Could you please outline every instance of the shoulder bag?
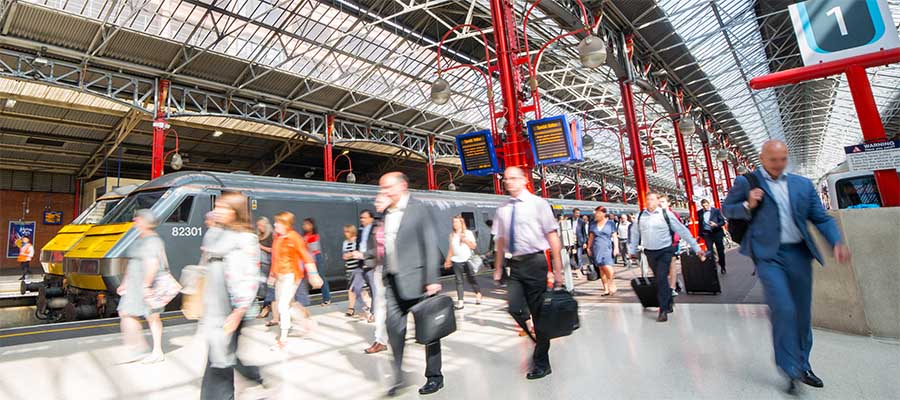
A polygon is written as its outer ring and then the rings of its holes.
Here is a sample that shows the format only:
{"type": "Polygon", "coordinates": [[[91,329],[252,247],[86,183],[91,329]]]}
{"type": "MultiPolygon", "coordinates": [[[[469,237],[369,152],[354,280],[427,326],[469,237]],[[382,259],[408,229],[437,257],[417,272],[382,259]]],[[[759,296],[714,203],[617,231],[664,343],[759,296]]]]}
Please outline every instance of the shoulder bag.
{"type": "Polygon", "coordinates": [[[151,294],[145,296],[145,301],[151,308],[156,309],[164,308],[182,289],[182,285],[174,278],[170,272],[166,256],[164,252],[160,251],[159,257],[160,267],[153,282],[151,294]]]}

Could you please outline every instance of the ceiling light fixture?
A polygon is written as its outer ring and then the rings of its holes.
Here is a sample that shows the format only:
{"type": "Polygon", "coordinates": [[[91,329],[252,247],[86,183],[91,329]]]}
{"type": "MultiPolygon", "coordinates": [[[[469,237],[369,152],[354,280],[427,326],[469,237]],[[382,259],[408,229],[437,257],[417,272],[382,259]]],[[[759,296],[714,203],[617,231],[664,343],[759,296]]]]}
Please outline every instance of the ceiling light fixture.
{"type": "Polygon", "coordinates": [[[219,130],[215,130],[212,134],[213,137],[219,137],[223,135],[223,132],[219,130]]]}
{"type": "Polygon", "coordinates": [[[438,77],[432,85],[431,88],[431,99],[434,104],[440,105],[444,105],[449,101],[451,93],[449,82],[441,77],[438,77]]]}
{"type": "Polygon", "coordinates": [[[602,39],[593,35],[588,35],[577,45],[581,64],[586,68],[596,68],[604,64],[607,58],[606,46],[602,39]]]}

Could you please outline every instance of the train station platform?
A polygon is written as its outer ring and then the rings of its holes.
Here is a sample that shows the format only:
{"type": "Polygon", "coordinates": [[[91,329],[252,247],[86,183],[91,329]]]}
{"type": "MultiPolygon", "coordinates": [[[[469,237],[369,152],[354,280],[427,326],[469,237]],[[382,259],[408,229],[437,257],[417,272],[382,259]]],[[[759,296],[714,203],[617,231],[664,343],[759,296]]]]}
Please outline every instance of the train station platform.
{"type": "MultiPolygon", "coordinates": [[[[445,388],[428,399],[588,399],[609,398],[632,399],[785,399],[784,382],[774,367],[766,306],[761,304],[714,304],[709,301],[720,296],[683,296],[667,324],[655,323],[656,313],[628,300],[627,272],[622,272],[619,295],[611,299],[593,299],[598,283],[579,281],[582,326],[572,336],[552,341],[553,374],[542,380],[528,381],[524,378],[532,346],[529,339],[517,336],[512,320],[505,311],[504,291],[484,281],[487,293],[481,306],[470,302],[459,314],[459,330],[443,341],[445,388]]],[[[206,355],[203,339],[195,335],[196,324],[167,324],[163,338],[167,361],[154,365],[120,364],[125,352],[119,334],[108,334],[16,345],[0,348],[0,399],[197,399],[206,355]]],[[[374,325],[344,317],[344,304],[336,303],[328,307],[312,307],[319,327],[309,336],[292,338],[285,352],[270,352],[277,331],[256,320],[246,329],[241,344],[242,357],[249,363],[261,365],[269,384],[268,399],[381,399],[390,380],[390,352],[367,355],[362,352],[371,343],[374,325]]],[[[895,372],[900,370],[900,346],[898,342],[817,330],[811,364],[827,385],[822,389],[804,388],[800,398],[831,399],[897,399],[900,388],[895,372]]],[[[415,388],[424,382],[424,349],[409,339],[405,362],[406,380],[412,386],[398,398],[419,398],[415,388]]],[[[724,282],[734,279],[736,287],[753,286],[739,281],[756,280],[740,268],[738,256],[731,252],[728,257],[735,260],[724,282]]],[[[249,385],[237,379],[239,391],[249,385]]],[[[753,287],[743,296],[752,298],[753,287]]],[[[245,393],[237,398],[257,398],[245,393]]]]}

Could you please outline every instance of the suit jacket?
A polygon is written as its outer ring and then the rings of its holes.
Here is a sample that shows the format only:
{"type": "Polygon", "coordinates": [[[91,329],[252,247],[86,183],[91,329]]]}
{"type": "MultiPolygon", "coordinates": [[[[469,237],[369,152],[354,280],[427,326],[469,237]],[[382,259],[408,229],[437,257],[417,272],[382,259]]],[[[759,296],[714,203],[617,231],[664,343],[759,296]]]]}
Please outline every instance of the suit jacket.
{"type": "MultiPolygon", "coordinates": [[[[366,248],[359,248],[359,250],[363,255],[363,266],[367,269],[375,268],[377,264],[377,244],[376,231],[377,227],[374,221],[370,227],[369,234],[366,243],[366,248]]],[[[359,228],[359,231],[357,245],[361,245],[362,239],[363,228],[359,228]]]]}
{"type": "MultiPolygon", "coordinates": [[[[710,222],[716,223],[718,225],[710,230],[714,233],[721,232],[726,221],[720,210],[711,206],[710,211],[710,222]]],[[[700,226],[701,234],[703,230],[704,215],[707,211],[701,208],[698,213],[698,221],[700,226]]]]}
{"type": "Polygon", "coordinates": [[[579,247],[587,243],[588,239],[587,225],[580,217],[576,224],[576,233],[577,243],[579,247]]]}
{"type": "MultiPolygon", "coordinates": [[[[395,266],[397,271],[394,280],[398,294],[404,300],[411,300],[421,298],[424,294],[425,285],[438,283],[442,261],[439,253],[437,236],[434,228],[435,224],[430,212],[426,206],[411,196],[402,217],[395,241],[397,248],[399,265],[395,266]]],[[[390,271],[392,266],[385,265],[385,272],[390,271]]],[[[390,258],[385,256],[385,264],[390,263],[390,258]]]]}
{"type": "MultiPolygon", "coordinates": [[[[804,242],[815,259],[825,265],[809,231],[807,221],[812,222],[832,247],[843,240],[835,222],[826,212],[811,180],[797,175],[787,174],[788,189],[793,220],[802,234],[804,242]]],[[[780,244],[780,231],[781,227],[777,203],[760,168],[753,172],[756,176],[761,188],[765,193],[763,201],[755,210],[756,214],[752,219],[740,247],[740,253],[758,260],[771,260],[776,257],[780,244]]],[[[750,187],[748,180],[740,175],[735,180],[722,208],[726,218],[740,220],[751,220],[751,214],[743,207],[743,202],[747,200],[750,187]]]]}

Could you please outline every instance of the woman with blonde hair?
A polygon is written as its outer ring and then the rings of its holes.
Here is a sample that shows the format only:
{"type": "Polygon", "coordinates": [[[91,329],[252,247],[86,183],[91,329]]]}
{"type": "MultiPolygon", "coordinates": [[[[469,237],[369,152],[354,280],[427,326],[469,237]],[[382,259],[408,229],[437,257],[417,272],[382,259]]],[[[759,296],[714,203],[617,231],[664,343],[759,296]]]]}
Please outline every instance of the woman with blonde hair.
{"type": "Polygon", "coordinates": [[[293,228],[295,221],[295,215],[289,212],[281,212],[275,216],[275,231],[279,234],[273,244],[273,262],[270,274],[275,280],[275,300],[277,304],[281,334],[272,350],[279,350],[284,349],[291,325],[290,307],[296,306],[308,320],[308,311],[293,300],[298,287],[306,274],[312,288],[318,288],[322,286],[322,279],[319,275],[316,264],[307,247],[306,243],[297,231],[293,228]],[[304,268],[300,267],[302,261],[304,268]]]}
{"type": "Polygon", "coordinates": [[[221,399],[234,398],[234,370],[260,386],[263,381],[258,367],[244,365],[237,355],[238,338],[243,327],[247,312],[254,300],[259,282],[259,240],[251,225],[246,195],[234,192],[225,193],[216,200],[213,216],[217,226],[209,229],[204,237],[202,247],[207,265],[201,330],[207,341],[209,348],[208,359],[201,386],[201,399],[221,399]]]}
{"type": "Polygon", "coordinates": [[[472,267],[469,263],[469,259],[472,257],[477,246],[476,240],[474,235],[467,227],[464,218],[460,215],[455,215],[452,220],[452,231],[449,237],[448,253],[444,265],[445,269],[450,269],[452,266],[455,276],[457,295],[457,302],[456,309],[463,309],[464,305],[464,290],[463,275],[465,274],[476,295],[476,304],[480,304],[482,299],[480,288],[475,278],[472,267]]]}
{"type": "Polygon", "coordinates": [[[163,241],[155,231],[157,224],[156,218],[150,210],[143,209],[136,212],[133,218],[134,226],[139,233],[138,239],[129,247],[128,253],[129,261],[121,283],[116,292],[121,296],[118,305],[121,329],[125,342],[133,353],[128,362],[142,361],[144,363],[157,363],[165,360],[162,348],[162,335],[163,325],[160,316],[161,308],[151,308],[145,299],[152,293],[154,280],[159,272],[168,269],[163,241]],[[152,353],[145,354],[147,345],[141,334],[142,328],[138,317],[144,317],[147,321],[151,331],[153,342],[152,353]]]}

